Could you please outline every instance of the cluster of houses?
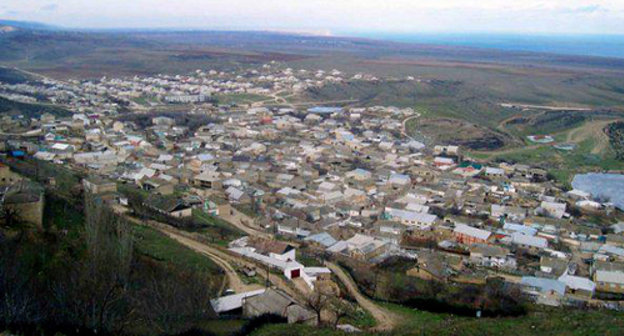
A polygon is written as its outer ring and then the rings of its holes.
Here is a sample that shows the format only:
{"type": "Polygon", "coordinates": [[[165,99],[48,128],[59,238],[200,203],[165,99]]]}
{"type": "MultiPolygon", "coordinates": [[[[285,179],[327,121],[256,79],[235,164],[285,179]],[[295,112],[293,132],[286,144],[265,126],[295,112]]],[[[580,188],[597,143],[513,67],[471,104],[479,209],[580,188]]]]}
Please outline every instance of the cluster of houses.
{"type": "Polygon", "coordinates": [[[106,77],[95,80],[77,80],[59,81],[49,78],[21,83],[5,83],[0,81],[0,96],[11,100],[29,103],[43,102],[68,106],[73,111],[84,113],[97,111],[120,112],[126,108],[141,109],[166,104],[199,104],[212,102],[214,96],[240,95],[255,96],[268,98],[278,93],[292,94],[301,92],[309,88],[320,87],[329,83],[348,81],[377,81],[376,77],[363,73],[348,75],[336,69],[330,71],[320,70],[292,69],[278,62],[272,61],[258,68],[241,69],[236,71],[198,70],[185,75],[174,75],[162,74],[147,76],[136,76],[124,78],[106,77]]]}
{"type": "MultiPolygon", "coordinates": [[[[323,107],[298,109],[287,107],[253,107],[237,113],[216,112],[212,123],[193,128],[170,117],[154,115],[146,129],[113,113],[77,113],[65,119],[46,114],[33,122],[42,131],[6,140],[6,150],[84,171],[95,177],[85,182],[85,189],[113,191],[110,182],[132,184],[149,195],[147,205],[169,216],[192,217],[193,209],[224,217],[239,215],[247,226],[329,253],[376,264],[392,256],[402,256],[415,265],[407,274],[443,281],[483,280],[499,275],[522,286],[541,303],[558,304],[568,299],[600,298],[599,293],[624,294],[624,224],[616,222],[621,210],[580,190],[565,191],[550,181],[545,170],[520,164],[479,162],[464,154],[458,146],[428,144],[402,135],[402,119],[419,116],[411,109],[380,106],[366,107],[323,107]]],[[[191,76],[159,76],[128,81],[103,79],[97,84],[84,86],[95,93],[119,90],[160,95],[200,95],[213,93],[200,87],[224,84],[228,74],[200,71],[191,76]]],[[[293,246],[279,241],[261,241],[249,238],[231,243],[230,250],[280,270],[287,279],[302,278],[311,289],[328,270],[306,267],[296,260],[293,246]]],[[[269,67],[249,73],[258,81],[291,82],[288,78],[307,75],[310,81],[346,78],[340,71],[310,73],[286,69],[268,76],[269,67]]],[[[233,90],[249,77],[241,75],[231,80],[233,90]]],[[[111,198],[125,206],[123,194],[111,198]]]]}

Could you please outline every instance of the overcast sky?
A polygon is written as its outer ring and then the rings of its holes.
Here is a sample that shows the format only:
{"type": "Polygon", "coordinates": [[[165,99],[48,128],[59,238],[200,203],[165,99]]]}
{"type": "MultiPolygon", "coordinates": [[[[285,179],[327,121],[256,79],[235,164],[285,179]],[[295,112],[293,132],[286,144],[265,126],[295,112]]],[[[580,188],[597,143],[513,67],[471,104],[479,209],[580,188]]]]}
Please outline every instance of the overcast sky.
{"type": "Polygon", "coordinates": [[[350,32],[384,32],[407,33],[430,32],[501,32],[524,33],[605,34],[624,34],[624,0],[380,0],[1,0],[0,5],[0,18],[6,19],[35,21],[69,27],[84,28],[178,28],[254,30],[274,30],[320,32],[343,34],[350,32]]]}

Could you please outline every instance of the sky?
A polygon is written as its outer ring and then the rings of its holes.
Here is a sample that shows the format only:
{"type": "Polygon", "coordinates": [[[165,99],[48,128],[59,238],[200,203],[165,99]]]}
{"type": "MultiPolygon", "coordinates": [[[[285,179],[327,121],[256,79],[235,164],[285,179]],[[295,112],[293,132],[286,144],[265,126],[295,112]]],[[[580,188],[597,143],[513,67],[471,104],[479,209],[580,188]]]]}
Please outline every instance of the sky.
{"type": "Polygon", "coordinates": [[[73,28],[177,28],[233,30],[270,30],[344,35],[351,33],[375,32],[398,33],[433,33],[437,32],[468,33],[473,32],[490,33],[551,34],[624,34],[624,0],[379,0],[1,0],[0,5],[0,19],[33,21],[73,28]]]}

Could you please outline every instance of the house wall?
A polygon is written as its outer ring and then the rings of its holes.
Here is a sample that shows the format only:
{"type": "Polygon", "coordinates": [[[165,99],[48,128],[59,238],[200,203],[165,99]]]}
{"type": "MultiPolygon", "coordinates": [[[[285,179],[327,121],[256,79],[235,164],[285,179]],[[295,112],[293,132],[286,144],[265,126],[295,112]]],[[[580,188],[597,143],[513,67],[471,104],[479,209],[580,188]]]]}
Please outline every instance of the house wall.
{"type": "Polygon", "coordinates": [[[192,216],[192,208],[187,208],[189,209],[185,209],[173,212],[170,213],[170,216],[179,218],[192,216]]]}
{"type": "Polygon", "coordinates": [[[476,238],[462,233],[454,232],[453,234],[457,242],[467,245],[471,245],[477,243],[484,243],[487,241],[485,240],[476,238]]]}
{"type": "Polygon", "coordinates": [[[296,249],[293,249],[283,254],[279,254],[271,253],[268,255],[272,258],[274,258],[279,260],[286,261],[290,260],[292,261],[296,260],[296,249]]]}
{"type": "Polygon", "coordinates": [[[603,282],[596,281],[595,277],[594,276],[594,281],[596,285],[596,290],[601,292],[612,293],[617,293],[624,294],[624,285],[620,284],[603,282]]]}
{"type": "Polygon", "coordinates": [[[310,316],[307,320],[303,320],[297,319],[301,317],[295,312],[301,308],[295,305],[292,305],[288,307],[287,306],[286,311],[287,319],[289,324],[293,324],[295,323],[308,325],[312,326],[316,326],[317,325],[317,321],[315,316],[310,316]]]}
{"type": "Polygon", "coordinates": [[[285,268],[283,272],[284,275],[287,279],[292,280],[292,271],[295,270],[299,270],[299,277],[303,277],[304,273],[303,271],[303,267],[287,267],[289,268],[285,268]]]}
{"type": "Polygon", "coordinates": [[[39,202],[21,203],[4,205],[9,209],[13,209],[16,213],[18,218],[24,222],[37,225],[37,227],[42,228],[44,204],[44,197],[42,193],[39,198],[39,202]]]}
{"type": "Polygon", "coordinates": [[[0,186],[5,186],[14,184],[22,180],[23,179],[19,174],[12,172],[8,166],[4,166],[0,167],[0,186]]]}
{"type": "Polygon", "coordinates": [[[569,288],[565,292],[576,296],[587,298],[592,298],[593,294],[593,292],[582,290],[573,290],[569,288]]]}
{"type": "Polygon", "coordinates": [[[161,195],[172,195],[174,192],[174,185],[172,184],[165,184],[155,189],[155,192],[161,195]]]}
{"type": "Polygon", "coordinates": [[[117,185],[114,183],[108,183],[98,184],[92,183],[87,180],[84,180],[84,185],[85,189],[94,194],[98,194],[110,192],[117,192],[117,185]]]}

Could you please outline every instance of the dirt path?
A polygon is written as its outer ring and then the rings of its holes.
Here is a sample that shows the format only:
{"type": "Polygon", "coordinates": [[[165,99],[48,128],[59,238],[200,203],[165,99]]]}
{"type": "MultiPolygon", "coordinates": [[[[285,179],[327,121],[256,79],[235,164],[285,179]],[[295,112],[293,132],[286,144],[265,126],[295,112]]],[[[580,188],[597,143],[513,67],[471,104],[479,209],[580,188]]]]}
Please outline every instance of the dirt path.
{"type": "MultiPolygon", "coordinates": [[[[150,220],[146,224],[132,217],[128,217],[134,222],[143,225],[147,225],[157,230],[193,250],[205,255],[213,260],[220,266],[222,266],[228,275],[228,280],[231,279],[230,286],[235,292],[248,291],[263,288],[263,286],[257,284],[249,285],[244,284],[232,265],[251,267],[257,269],[257,275],[265,281],[267,278],[266,266],[259,263],[248,260],[232,252],[202,242],[193,237],[191,233],[185,232],[165,224],[150,220]]],[[[284,278],[278,274],[269,273],[268,278],[269,282],[278,289],[282,290],[292,297],[301,301],[305,299],[305,293],[300,292],[284,278]]]]}
{"type": "Polygon", "coordinates": [[[591,151],[591,154],[600,154],[605,152],[609,147],[609,139],[607,135],[604,131],[604,128],[611,123],[618,121],[617,120],[605,120],[589,122],[569,132],[566,139],[567,142],[579,143],[592,138],[596,141],[591,151]]]}
{"type": "MultiPolygon", "coordinates": [[[[257,284],[248,285],[243,282],[236,270],[223,256],[220,256],[221,252],[215,248],[199,242],[180,233],[179,230],[172,228],[165,224],[152,221],[145,223],[138,219],[126,215],[127,219],[136,224],[149,226],[155,229],[181,244],[197,252],[206,256],[221,268],[222,268],[226,276],[228,287],[237,293],[240,293],[255,290],[263,287],[257,284]]],[[[223,292],[225,286],[222,285],[221,292],[223,292]]],[[[123,212],[119,212],[118,213],[123,214],[123,212]]]]}
{"type": "MultiPolygon", "coordinates": [[[[158,222],[149,221],[150,226],[175,239],[182,244],[192,249],[202,253],[216,257],[222,260],[226,263],[257,268],[257,275],[265,279],[268,276],[266,275],[265,268],[232,253],[232,254],[208,244],[200,242],[195,239],[188,236],[189,234],[180,230],[158,222]]],[[[279,288],[291,294],[292,290],[285,280],[280,278],[274,274],[269,274],[269,281],[279,288]]],[[[258,289],[257,287],[253,289],[258,289]]]]}
{"type": "Polygon", "coordinates": [[[258,284],[253,284],[249,285],[244,283],[241,279],[235,268],[227,261],[215,254],[214,248],[212,248],[204,244],[198,242],[194,240],[175,233],[168,230],[159,230],[164,234],[183,245],[199,253],[204,254],[224,270],[228,281],[228,287],[237,293],[242,293],[263,288],[258,284]]]}
{"type": "Polygon", "coordinates": [[[539,144],[521,147],[515,147],[501,150],[493,151],[473,151],[472,153],[483,155],[488,155],[489,157],[501,155],[514,153],[520,151],[537,149],[538,148],[546,146],[551,146],[556,143],[552,142],[554,143],[543,144],[539,144]]]}
{"type": "MultiPolygon", "coordinates": [[[[569,131],[564,131],[552,134],[554,136],[567,132],[565,143],[577,143],[578,144],[588,139],[594,139],[597,141],[591,151],[592,154],[601,154],[609,148],[609,140],[603,129],[609,124],[618,120],[605,120],[588,122],[580,126],[569,131]]],[[[552,146],[557,144],[557,142],[550,142],[552,143],[540,144],[536,144],[527,146],[510,148],[497,151],[473,151],[477,154],[487,155],[491,157],[494,156],[508,154],[526,150],[532,150],[547,146],[552,146]]]]}
{"type": "Polygon", "coordinates": [[[515,108],[532,109],[542,110],[555,111],[579,111],[590,112],[594,109],[588,107],[564,106],[556,106],[534,105],[526,104],[506,103],[502,103],[499,105],[506,108],[517,107],[515,108]]]}
{"type": "Polygon", "coordinates": [[[345,286],[349,292],[356,300],[361,307],[371,313],[377,322],[377,325],[372,329],[375,331],[391,331],[398,323],[400,317],[376,304],[362,294],[361,294],[354,281],[344,270],[335,264],[330,262],[325,262],[326,266],[336,275],[345,286]]]}
{"type": "Polygon", "coordinates": [[[258,230],[253,228],[245,223],[244,223],[243,219],[243,215],[240,214],[238,210],[232,208],[232,213],[220,214],[219,217],[242,231],[250,236],[261,237],[267,239],[271,239],[273,238],[270,234],[258,230]]]}
{"type": "Polygon", "coordinates": [[[407,125],[407,124],[410,120],[415,119],[420,117],[420,115],[412,115],[403,120],[402,125],[402,134],[412,140],[415,140],[408,134],[407,125]]]}

